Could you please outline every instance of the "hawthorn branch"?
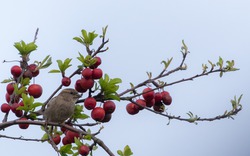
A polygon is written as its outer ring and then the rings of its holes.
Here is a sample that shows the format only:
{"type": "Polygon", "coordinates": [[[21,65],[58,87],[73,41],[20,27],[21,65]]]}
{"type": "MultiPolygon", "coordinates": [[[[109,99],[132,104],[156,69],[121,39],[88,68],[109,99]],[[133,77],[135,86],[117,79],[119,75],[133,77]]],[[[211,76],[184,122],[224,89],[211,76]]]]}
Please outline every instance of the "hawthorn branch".
{"type": "MultiPolygon", "coordinates": [[[[0,130],[2,130],[9,127],[19,124],[24,124],[37,125],[44,126],[47,124],[43,121],[39,121],[25,120],[11,120],[13,121],[9,121],[2,123],[0,123],[0,130]]],[[[69,130],[75,132],[76,132],[82,135],[87,135],[89,134],[85,131],[80,130],[73,127],[69,125],[65,124],[61,124],[50,122],[48,122],[47,125],[54,126],[64,127],[69,130]]],[[[91,139],[101,147],[111,156],[116,156],[113,153],[104,142],[100,139],[93,135],[91,135],[91,139]]]]}
{"type": "Polygon", "coordinates": [[[5,135],[1,135],[0,133],[0,138],[4,138],[16,140],[29,141],[40,142],[49,141],[46,139],[42,140],[44,139],[35,139],[25,138],[22,136],[18,137],[14,137],[5,135]]]}
{"type": "Polygon", "coordinates": [[[139,104],[135,101],[131,99],[130,98],[130,102],[131,102],[153,113],[158,114],[162,116],[167,117],[169,120],[173,119],[181,121],[184,121],[192,123],[198,121],[212,121],[219,120],[227,118],[232,118],[233,115],[237,115],[239,111],[240,112],[242,110],[242,106],[240,104],[237,108],[233,109],[227,113],[224,113],[224,114],[209,118],[204,118],[196,116],[198,117],[194,120],[191,119],[193,118],[184,118],[180,116],[169,115],[166,111],[166,114],[159,112],[153,110],[147,107],[143,106],[139,104]]]}

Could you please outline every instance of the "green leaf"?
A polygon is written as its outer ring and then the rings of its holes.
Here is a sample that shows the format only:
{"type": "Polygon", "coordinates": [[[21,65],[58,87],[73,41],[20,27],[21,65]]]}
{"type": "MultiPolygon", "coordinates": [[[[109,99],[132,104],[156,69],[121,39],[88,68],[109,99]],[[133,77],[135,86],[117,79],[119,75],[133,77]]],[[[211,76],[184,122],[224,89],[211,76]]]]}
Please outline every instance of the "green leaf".
{"type": "Polygon", "coordinates": [[[44,140],[41,142],[44,142],[49,139],[49,137],[47,133],[45,133],[41,139],[42,140],[44,140]]]}
{"type": "Polygon", "coordinates": [[[74,37],[73,39],[77,41],[82,44],[84,44],[83,40],[79,37],[74,37]]]}
{"type": "Polygon", "coordinates": [[[133,153],[128,145],[126,145],[124,149],[124,156],[129,156],[133,155],[133,153]]]}
{"type": "Polygon", "coordinates": [[[61,146],[60,151],[59,149],[60,153],[65,153],[69,154],[73,153],[71,149],[72,147],[72,145],[70,144],[66,144],[68,145],[61,146]]]}
{"type": "Polygon", "coordinates": [[[81,31],[82,33],[82,37],[84,38],[85,44],[88,39],[87,31],[83,29],[81,31]]]}
{"type": "Polygon", "coordinates": [[[180,48],[185,51],[181,53],[183,53],[183,55],[188,53],[188,48],[185,43],[183,39],[182,41],[182,45],[184,45],[180,48]]]}
{"type": "Polygon", "coordinates": [[[78,146],[76,147],[80,147],[82,144],[79,139],[78,140],[75,136],[74,138],[75,144],[78,146]]]}
{"type": "Polygon", "coordinates": [[[164,64],[164,70],[166,70],[172,61],[173,57],[170,59],[169,58],[167,62],[163,60],[164,61],[160,62],[164,64]]]}
{"type": "Polygon", "coordinates": [[[84,120],[85,119],[89,118],[89,116],[81,112],[83,112],[83,106],[81,105],[77,105],[75,106],[75,110],[73,116],[73,117],[75,120],[80,119],[84,120]]]}
{"type": "Polygon", "coordinates": [[[89,140],[90,141],[92,137],[91,134],[88,134],[83,137],[85,140],[89,140]]]}
{"type": "Polygon", "coordinates": [[[221,78],[223,76],[223,72],[221,70],[220,75],[221,78]]]}
{"type": "Polygon", "coordinates": [[[53,69],[55,70],[50,70],[49,73],[61,73],[61,71],[59,70],[53,69]]]}
{"type": "Polygon", "coordinates": [[[123,156],[124,156],[123,152],[120,150],[118,150],[117,153],[118,155],[123,156]]]}
{"type": "Polygon", "coordinates": [[[112,84],[117,84],[122,82],[123,81],[119,78],[113,78],[115,79],[111,79],[109,83],[112,84]]]}
{"type": "Polygon", "coordinates": [[[21,79],[21,84],[24,86],[26,86],[30,84],[30,80],[31,79],[27,78],[22,79],[24,78],[21,79]]]}
{"type": "Polygon", "coordinates": [[[79,152],[77,152],[72,155],[73,156],[78,156],[79,154],[79,152]]]}
{"type": "Polygon", "coordinates": [[[85,60],[84,56],[79,52],[79,57],[77,57],[78,60],[83,64],[84,64],[84,60],[85,60]]]}
{"type": "Polygon", "coordinates": [[[40,102],[36,102],[34,103],[29,107],[32,109],[36,109],[34,108],[39,107],[43,105],[44,104],[40,102]]]}
{"type": "Polygon", "coordinates": [[[18,42],[14,43],[14,47],[19,51],[19,54],[23,56],[26,55],[30,54],[31,52],[37,49],[37,45],[33,42],[27,44],[23,41],[18,42]]]}
{"type": "Polygon", "coordinates": [[[41,63],[39,67],[39,69],[44,69],[48,67],[52,64],[52,57],[51,59],[50,55],[46,56],[45,58],[41,63]]]}
{"type": "Polygon", "coordinates": [[[120,88],[119,87],[117,84],[122,82],[123,81],[119,78],[110,79],[108,75],[106,73],[103,78],[99,79],[99,83],[102,91],[104,94],[104,98],[107,99],[119,100],[117,101],[121,100],[120,99],[117,95],[116,91],[120,88]]]}
{"type": "Polygon", "coordinates": [[[5,79],[0,83],[8,83],[13,81],[13,79],[11,78],[9,79],[5,79]]]}

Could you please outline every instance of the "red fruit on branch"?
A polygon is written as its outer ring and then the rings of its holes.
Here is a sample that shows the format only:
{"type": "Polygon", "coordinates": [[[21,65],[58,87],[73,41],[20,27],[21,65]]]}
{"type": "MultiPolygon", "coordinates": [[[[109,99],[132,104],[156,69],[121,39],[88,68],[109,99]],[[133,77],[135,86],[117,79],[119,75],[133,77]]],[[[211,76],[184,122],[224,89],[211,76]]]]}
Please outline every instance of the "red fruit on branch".
{"type": "Polygon", "coordinates": [[[79,133],[68,130],[67,129],[66,136],[67,137],[68,137],[70,143],[73,143],[74,141],[75,136],[77,138],[78,138],[80,137],[79,133]]]}
{"type": "MultiPolygon", "coordinates": [[[[23,129],[27,129],[29,126],[29,124],[19,124],[19,128],[23,129]]],[[[27,118],[23,117],[24,118],[20,118],[19,120],[23,120],[24,121],[29,120],[27,118]]]]}
{"type": "Polygon", "coordinates": [[[96,68],[100,65],[102,61],[101,62],[101,58],[96,56],[96,57],[93,58],[97,60],[96,61],[94,65],[93,65],[89,67],[93,69],[96,68]]]}
{"type": "Polygon", "coordinates": [[[111,120],[112,114],[108,114],[106,112],[104,119],[100,122],[106,123],[104,122],[109,122],[111,120]]]}
{"type": "Polygon", "coordinates": [[[22,72],[22,68],[20,66],[14,65],[11,69],[11,73],[15,78],[16,76],[16,78],[20,76],[22,72]]]}
{"type": "Polygon", "coordinates": [[[87,89],[84,89],[81,85],[81,79],[78,79],[75,83],[75,90],[78,92],[83,93],[87,91],[87,89]]]}
{"type": "Polygon", "coordinates": [[[10,96],[7,92],[5,95],[6,102],[9,103],[10,101],[10,96]]]}
{"type": "Polygon", "coordinates": [[[59,134],[55,134],[52,139],[55,144],[57,145],[61,142],[61,138],[59,134]]]}
{"type": "Polygon", "coordinates": [[[1,111],[4,113],[8,113],[10,111],[11,107],[9,104],[5,103],[4,102],[1,106],[1,111]]]}
{"type": "Polygon", "coordinates": [[[146,107],[146,103],[145,100],[141,99],[137,99],[136,102],[137,103],[141,106],[135,105],[136,108],[137,106],[139,110],[145,109],[143,108],[146,107]]]}
{"type": "Polygon", "coordinates": [[[148,88],[150,87],[146,88],[143,90],[143,94],[142,95],[145,100],[148,101],[152,100],[155,96],[155,95],[154,91],[150,88],[148,88]]]}
{"type": "Polygon", "coordinates": [[[82,88],[87,90],[88,89],[92,88],[94,85],[94,80],[92,79],[87,79],[83,78],[82,77],[81,82],[80,84],[82,88]]]}
{"type": "Polygon", "coordinates": [[[130,115],[134,115],[138,113],[139,111],[139,107],[135,107],[137,106],[133,103],[129,103],[128,105],[127,103],[126,109],[127,111],[130,115]]]}
{"type": "Polygon", "coordinates": [[[20,105],[18,103],[14,103],[11,105],[11,109],[13,113],[16,113],[17,109],[20,105]]]}
{"type": "Polygon", "coordinates": [[[162,94],[160,92],[156,92],[158,93],[155,93],[155,97],[154,98],[156,103],[161,102],[162,98],[162,94]]]}
{"type": "Polygon", "coordinates": [[[71,144],[73,142],[70,142],[70,139],[66,136],[64,137],[63,137],[62,141],[63,145],[71,144]]]}
{"type": "Polygon", "coordinates": [[[92,97],[89,97],[85,99],[84,104],[85,108],[89,110],[91,110],[95,108],[96,104],[96,99],[92,97]]]}
{"type": "Polygon", "coordinates": [[[165,108],[165,107],[162,103],[162,102],[158,103],[155,103],[155,106],[154,104],[153,109],[157,112],[164,112],[165,108]]]}
{"type": "Polygon", "coordinates": [[[9,95],[11,95],[14,91],[14,83],[10,83],[6,86],[6,90],[9,95]]]}
{"type": "Polygon", "coordinates": [[[85,79],[89,79],[92,78],[92,69],[88,68],[84,68],[86,69],[83,69],[81,73],[82,75],[85,79]]]}
{"type": "Polygon", "coordinates": [[[103,73],[101,69],[99,68],[95,68],[94,70],[93,68],[92,77],[94,79],[100,79],[102,77],[103,73]]]}
{"type": "Polygon", "coordinates": [[[172,102],[172,98],[169,93],[170,92],[164,91],[160,93],[162,94],[162,100],[165,105],[170,105],[172,102]]]}
{"type": "Polygon", "coordinates": [[[16,110],[15,113],[16,117],[22,117],[23,115],[23,111],[21,110],[16,110]]]}
{"type": "Polygon", "coordinates": [[[109,101],[104,102],[103,109],[104,109],[106,114],[108,113],[109,114],[113,113],[115,111],[116,107],[115,103],[114,102],[109,100],[109,101]]]}
{"type": "Polygon", "coordinates": [[[152,107],[155,103],[155,99],[153,98],[152,100],[148,101],[146,101],[146,106],[148,107],[152,107]]]}
{"type": "Polygon", "coordinates": [[[69,86],[71,83],[71,79],[68,77],[63,77],[61,81],[62,85],[65,86],[69,86]]]}
{"type": "Polygon", "coordinates": [[[42,94],[43,90],[41,86],[38,84],[32,84],[28,87],[28,91],[29,95],[34,97],[35,98],[39,98],[42,94]]]}
{"type": "Polygon", "coordinates": [[[28,70],[30,70],[32,74],[32,77],[37,77],[35,76],[39,75],[39,69],[37,69],[37,65],[35,64],[31,64],[28,66],[28,70]]]}
{"type": "Polygon", "coordinates": [[[81,145],[78,150],[79,154],[83,156],[87,156],[88,155],[90,150],[88,146],[84,145],[81,145]]]}
{"type": "Polygon", "coordinates": [[[103,108],[99,107],[96,107],[92,110],[91,115],[92,119],[94,119],[96,121],[102,121],[103,120],[105,116],[105,112],[103,108]]]}
{"type": "Polygon", "coordinates": [[[27,78],[32,79],[33,76],[31,71],[30,70],[26,70],[23,75],[23,78],[27,78]]]}

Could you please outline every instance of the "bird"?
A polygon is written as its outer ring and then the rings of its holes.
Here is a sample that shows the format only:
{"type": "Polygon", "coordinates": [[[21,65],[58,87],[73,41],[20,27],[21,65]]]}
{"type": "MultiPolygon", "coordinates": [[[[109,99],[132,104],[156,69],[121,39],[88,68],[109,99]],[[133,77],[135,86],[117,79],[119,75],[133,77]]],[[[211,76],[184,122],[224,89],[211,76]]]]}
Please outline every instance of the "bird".
{"type": "Polygon", "coordinates": [[[67,89],[63,89],[58,95],[54,97],[48,102],[47,107],[44,111],[43,116],[43,117],[47,123],[48,122],[62,123],[65,121],[69,118],[73,116],[75,107],[75,104],[77,101],[81,96],[75,89],[71,88],[65,88],[67,89]]]}

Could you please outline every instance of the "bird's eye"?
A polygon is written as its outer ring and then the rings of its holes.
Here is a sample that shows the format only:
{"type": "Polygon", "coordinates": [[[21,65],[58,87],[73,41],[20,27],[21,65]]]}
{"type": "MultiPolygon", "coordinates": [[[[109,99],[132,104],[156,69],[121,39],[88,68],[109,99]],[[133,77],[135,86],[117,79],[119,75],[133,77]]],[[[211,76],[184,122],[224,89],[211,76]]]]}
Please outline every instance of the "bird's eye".
{"type": "Polygon", "coordinates": [[[74,95],[74,92],[72,91],[69,93],[72,95],[74,95]]]}

